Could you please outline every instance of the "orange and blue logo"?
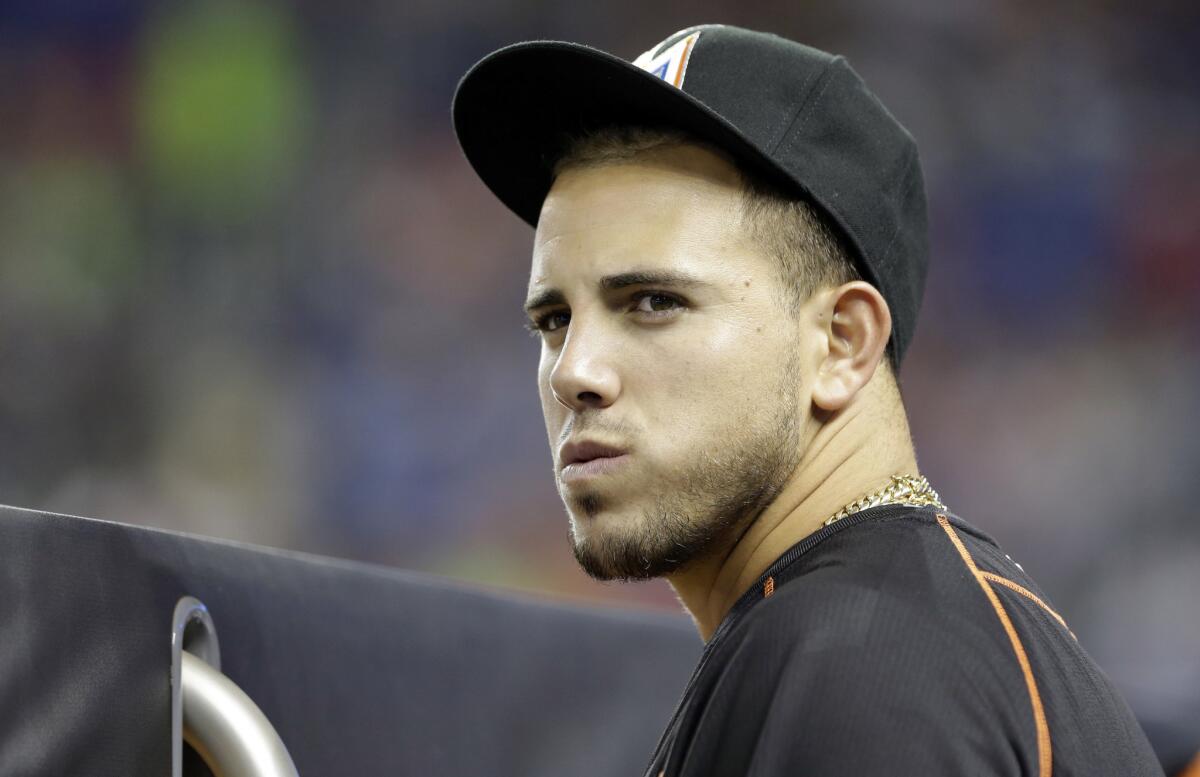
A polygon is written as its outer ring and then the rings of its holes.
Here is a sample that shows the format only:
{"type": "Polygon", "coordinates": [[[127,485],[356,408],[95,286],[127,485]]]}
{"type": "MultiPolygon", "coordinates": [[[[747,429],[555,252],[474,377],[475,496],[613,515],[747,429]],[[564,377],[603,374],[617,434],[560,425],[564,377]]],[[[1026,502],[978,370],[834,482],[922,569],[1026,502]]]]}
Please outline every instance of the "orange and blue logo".
{"type": "Polygon", "coordinates": [[[666,49],[655,55],[661,44],[645,52],[634,60],[634,65],[678,88],[682,89],[688,63],[694,46],[702,31],[695,31],[681,38],[666,49]]]}

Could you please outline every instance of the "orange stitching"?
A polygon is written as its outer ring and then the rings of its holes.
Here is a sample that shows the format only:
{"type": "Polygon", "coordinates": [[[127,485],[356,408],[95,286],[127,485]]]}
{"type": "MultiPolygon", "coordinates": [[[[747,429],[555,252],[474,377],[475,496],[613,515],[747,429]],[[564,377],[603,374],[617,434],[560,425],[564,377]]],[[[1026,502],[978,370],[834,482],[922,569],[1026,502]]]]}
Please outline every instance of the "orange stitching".
{"type": "Polygon", "coordinates": [[[775,582],[773,576],[767,578],[763,585],[763,597],[765,598],[770,597],[774,593],[775,587],[775,582]]]}
{"type": "Polygon", "coordinates": [[[1051,777],[1052,761],[1051,741],[1043,707],[1029,660],[1018,635],[1007,613],[994,590],[989,584],[985,573],[979,570],[970,554],[950,524],[945,515],[937,514],[937,521],[943,529],[991,603],[1009,638],[1023,673],[1031,699],[1037,735],[1039,770],[1042,777],[1051,777]]]}
{"type": "Polygon", "coordinates": [[[1052,616],[1077,640],[1077,638],[1067,625],[1065,621],[1062,617],[1031,591],[1013,581],[996,574],[984,570],[980,570],[980,574],[984,577],[1027,597],[1040,606],[1048,613],[1052,616]]]}

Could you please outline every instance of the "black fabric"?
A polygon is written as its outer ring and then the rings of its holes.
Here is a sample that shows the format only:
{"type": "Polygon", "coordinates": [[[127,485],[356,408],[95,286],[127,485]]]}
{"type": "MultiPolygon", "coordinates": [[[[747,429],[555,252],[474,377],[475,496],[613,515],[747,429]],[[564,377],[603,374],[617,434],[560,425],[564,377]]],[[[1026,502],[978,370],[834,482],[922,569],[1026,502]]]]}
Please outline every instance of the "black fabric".
{"type": "Polygon", "coordinates": [[[483,181],[510,208],[531,225],[536,225],[565,136],[609,125],[661,126],[680,129],[724,149],[751,171],[812,200],[842,232],[864,277],[881,290],[893,317],[892,345],[899,361],[911,342],[923,293],[928,261],[927,224],[924,185],[915,142],[842,58],[772,35],[729,26],[709,25],[685,29],[658,47],[659,52],[689,33],[699,31],[680,89],[620,58],[583,45],[551,41],[521,43],[498,50],[477,63],[461,80],[453,100],[453,123],[463,151],[483,181]]]}
{"type": "MultiPolygon", "coordinates": [[[[1037,732],[1030,693],[1016,651],[996,611],[932,510],[893,506],[869,509],[821,530],[786,553],[738,603],[709,642],[646,774],[694,777],[702,775],[969,775],[981,777],[1040,774],[1037,732]]],[[[1026,594],[991,583],[1027,654],[1045,714],[1055,777],[1134,777],[1164,774],[1128,706],[1064,625],[1026,594]]],[[[952,515],[947,519],[978,567],[1023,587],[1050,607],[1054,607],[1032,581],[987,536],[952,515]]]]}
{"type": "Polygon", "coordinates": [[[249,694],[278,729],[303,777],[361,775],[607,775],[636,773],[643,765],[701,647],[687,619],[553,605],[474,590],[423,576],[367,565],[228,543],[118,524],[0,507],[0,774],[6,777],[167,775],[170,770],[170,639],[172,611],[178,598],[188,593],[207,604],[217,627],[224,672],[249,694]]]}

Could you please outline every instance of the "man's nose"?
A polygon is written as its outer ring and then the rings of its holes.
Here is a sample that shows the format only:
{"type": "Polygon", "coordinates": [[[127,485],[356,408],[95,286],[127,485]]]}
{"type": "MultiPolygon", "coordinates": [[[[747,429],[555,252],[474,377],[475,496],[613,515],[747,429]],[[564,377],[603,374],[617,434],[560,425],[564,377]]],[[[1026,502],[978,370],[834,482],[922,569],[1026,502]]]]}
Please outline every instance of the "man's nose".
{"type": "Polygon", "coordinates": [[[598,328],[589,332],[576,320],[572,320],[562,348],[550,376],[550,387],[557,401],[568,408],[577,411],[607,407],[617,400],[621,388],[619,377],[614,365],[613,343],[598,328]]]}

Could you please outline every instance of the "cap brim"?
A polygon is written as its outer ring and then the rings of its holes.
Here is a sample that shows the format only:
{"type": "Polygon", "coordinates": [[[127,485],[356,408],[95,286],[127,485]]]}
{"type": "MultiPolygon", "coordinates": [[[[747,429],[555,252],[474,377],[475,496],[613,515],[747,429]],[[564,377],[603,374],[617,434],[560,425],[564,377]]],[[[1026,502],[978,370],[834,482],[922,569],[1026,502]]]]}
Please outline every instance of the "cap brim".
{"type": "Polygon", "coordinates": [[[658,127],[681,130],[720,149],[778,185],[798,188],[798,183],[761,152],[730,123],[684,91],[619,58],[599,50],[570,42],[543,41],[514,44],[490,54],[469,70],[456,89],[452,110],[455,132],[468,161],[495,195],[526,222],[536,227],[543,201],[553,181],[552,170],[567,138],[610,125],[658,127]]]}

